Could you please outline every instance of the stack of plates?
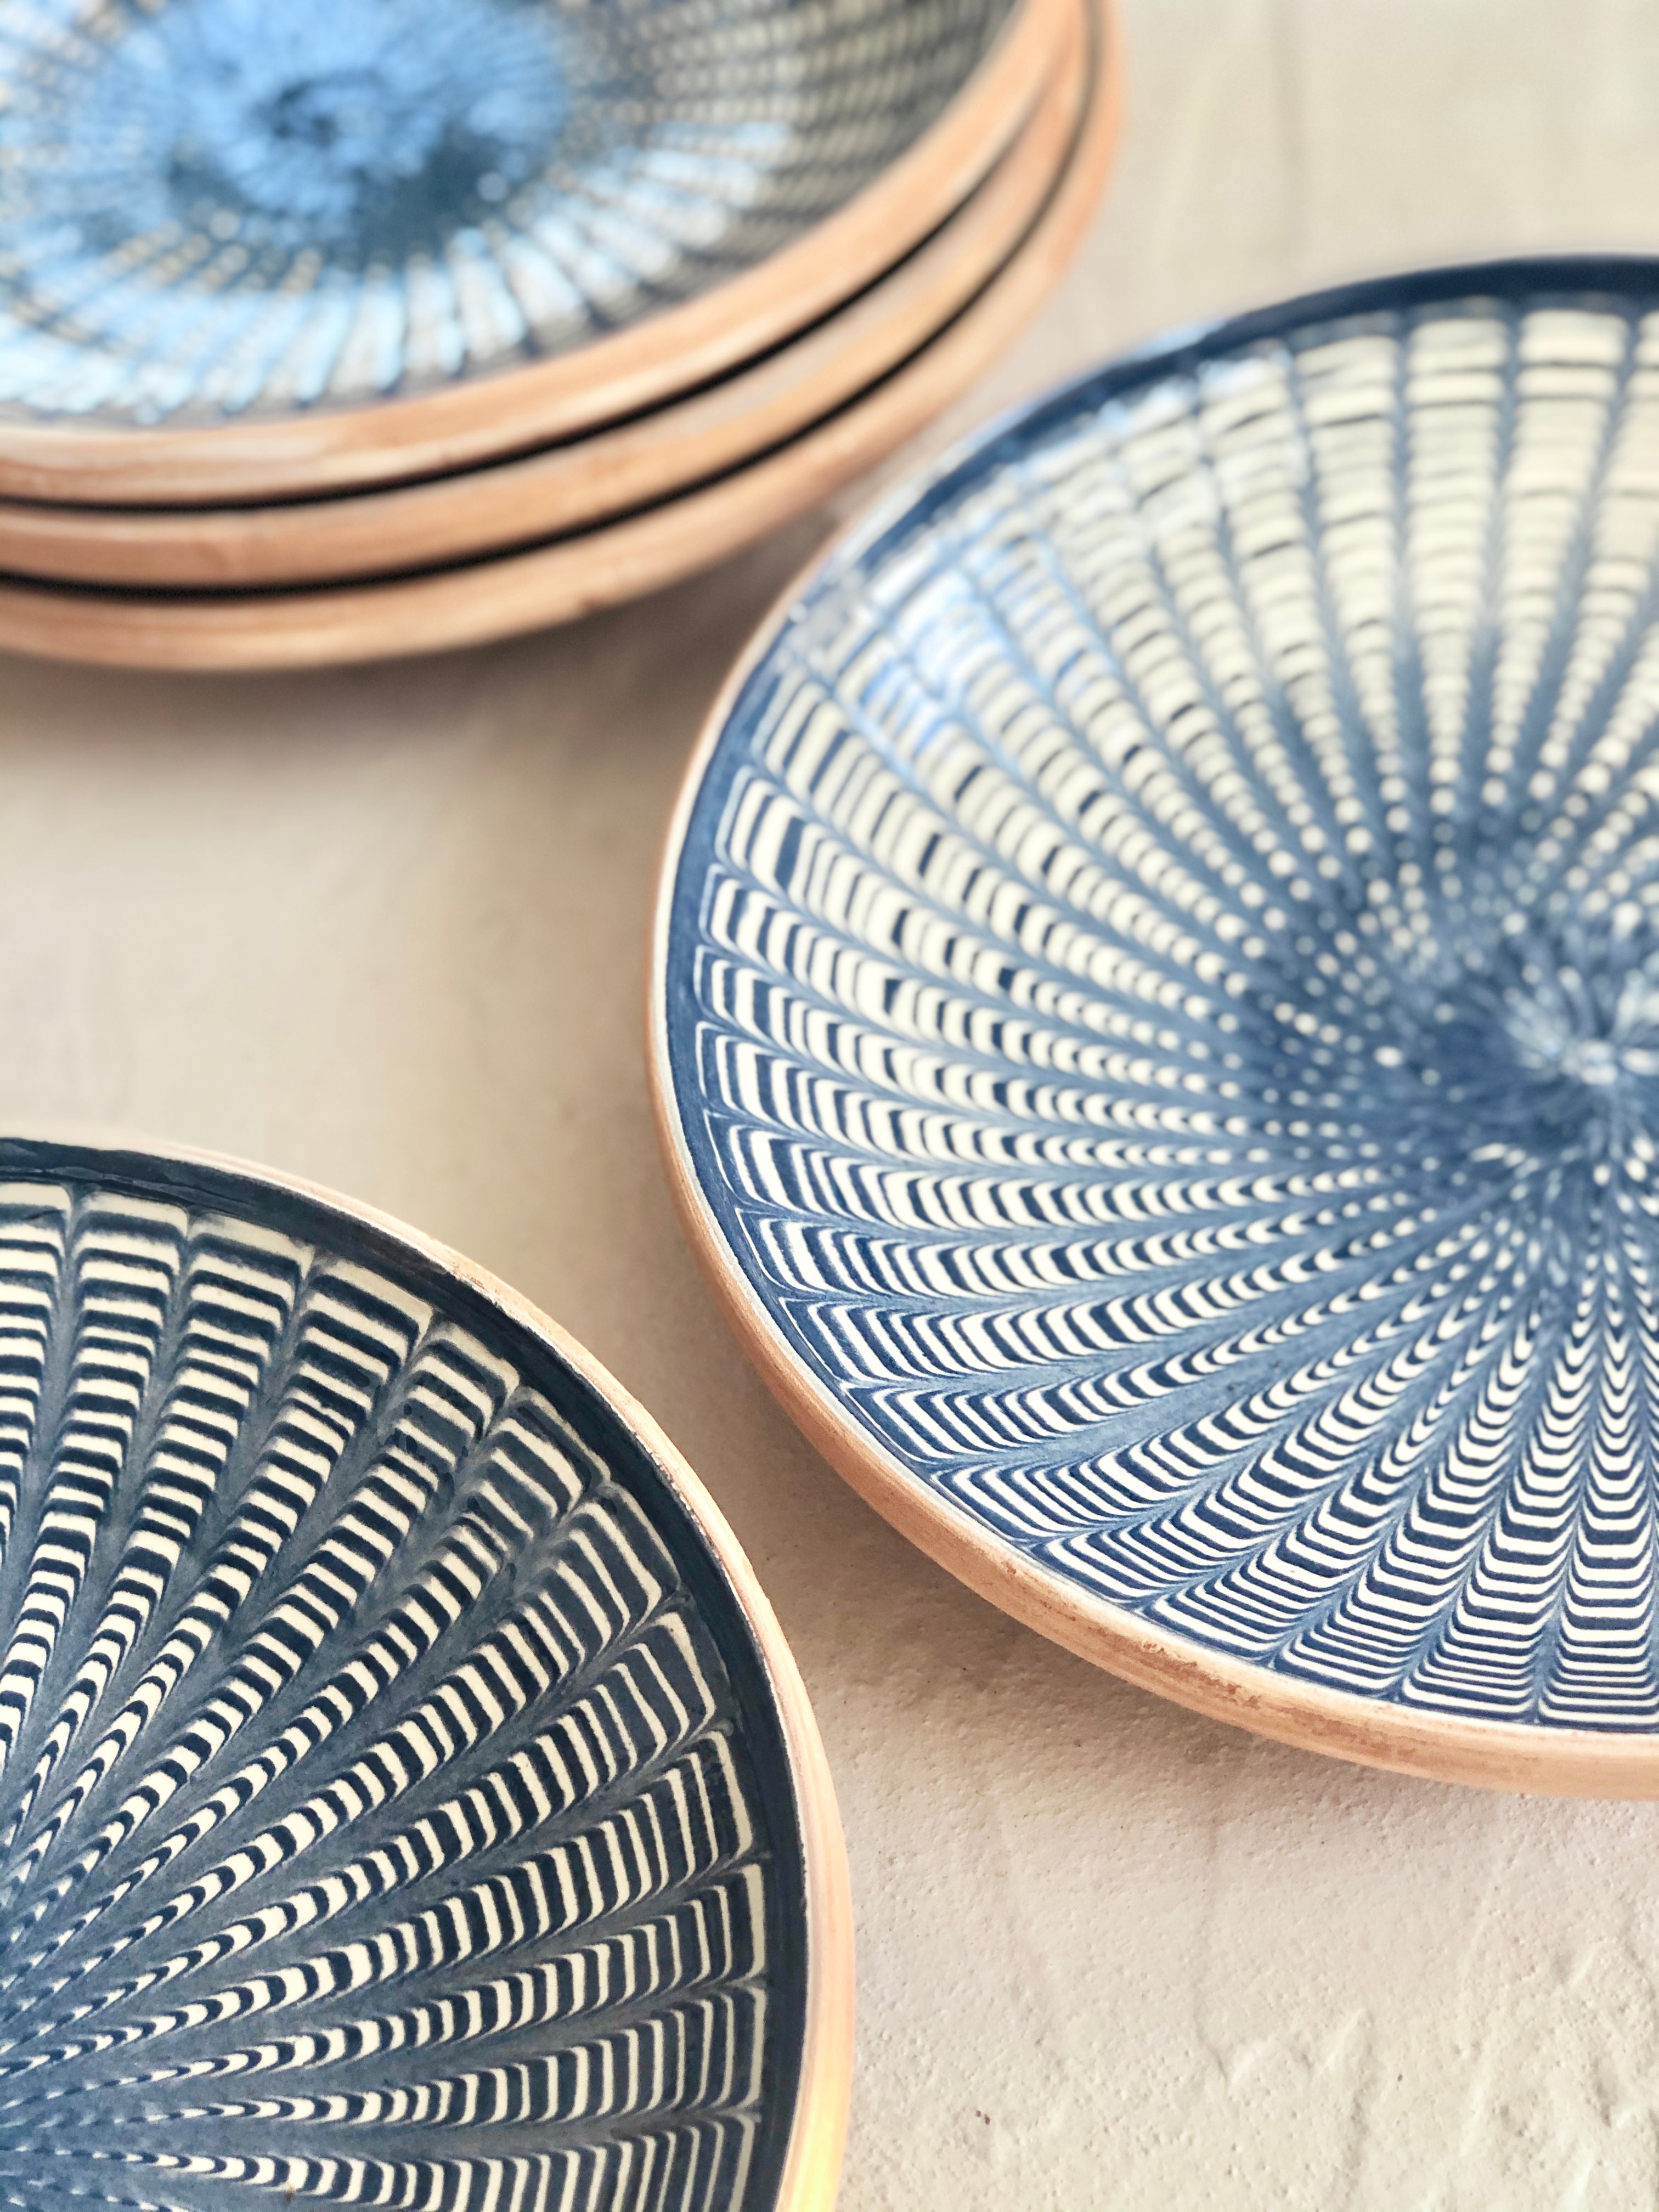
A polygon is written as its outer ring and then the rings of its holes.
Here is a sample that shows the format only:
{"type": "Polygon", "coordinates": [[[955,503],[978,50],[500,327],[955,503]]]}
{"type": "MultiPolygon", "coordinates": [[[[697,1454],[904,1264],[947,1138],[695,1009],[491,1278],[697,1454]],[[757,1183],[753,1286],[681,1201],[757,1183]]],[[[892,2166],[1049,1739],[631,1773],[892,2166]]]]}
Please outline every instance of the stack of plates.
{"type": "Polygon", "coordinates": [[[623,10],[543,0],[172,0],[140,10],[46,0],[0,18],[0,643],[63,657],[156,666],[273,666],[435,648],[564,619],[665,583],[778,526],[899,444],[974,379],[1054,282],[1099,195],[1114,137],[1116,74],[1101,0],[653,0],[623,10]]]}

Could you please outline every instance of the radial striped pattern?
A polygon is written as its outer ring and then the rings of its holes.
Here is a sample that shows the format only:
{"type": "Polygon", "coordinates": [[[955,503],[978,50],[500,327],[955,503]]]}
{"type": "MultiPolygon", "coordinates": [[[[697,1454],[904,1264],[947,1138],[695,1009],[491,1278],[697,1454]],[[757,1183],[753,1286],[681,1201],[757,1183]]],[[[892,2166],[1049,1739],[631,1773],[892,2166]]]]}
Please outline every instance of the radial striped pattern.
{"type": "Polygon", "coordinates": [[[780,1753],[770,1710],[744,1711],[726,1661],[744,1628],[652,1465],[574,1376],[500,1320],[458,1319],[441,1286],[350,1252],[351,1228],[230,1180],[206,1205],[64,1173],[0,1182],[0,2201],[20,2207],[85,2202],[199,2211],[300,2199],[459,2212],[720,2212],[772,2203],[800,2036],[793,1808],[774,1784],[780,1753]]]}
{"type": "Polygon", "coordinates": [[[1318,1686],[1448,1715],[1543,1727],[1650,1730],[1659,1724],[1656,1534],[1659,1386],[1659,270],[1570,265],[1386,284],[1263,317],[1084,383],[998,437],[821,570],[763,651],[708,757],[678,864],[665,982],[672,1081],[695,1172],[729,1249],[795,1359],[893,1466],[998,1547],[1185,1643],[1318,1686]]]}
{"type": "Polygon", "coordinates": [[[0,0],[0,400],[33,414],[147,422],[285,410],[414,392],[577,345],[702,291],[763,259],[848,201],[916,139],[969,76],[1010,10],[1004,0],[657,0],[626,7],[531,0],[0,0]]]}

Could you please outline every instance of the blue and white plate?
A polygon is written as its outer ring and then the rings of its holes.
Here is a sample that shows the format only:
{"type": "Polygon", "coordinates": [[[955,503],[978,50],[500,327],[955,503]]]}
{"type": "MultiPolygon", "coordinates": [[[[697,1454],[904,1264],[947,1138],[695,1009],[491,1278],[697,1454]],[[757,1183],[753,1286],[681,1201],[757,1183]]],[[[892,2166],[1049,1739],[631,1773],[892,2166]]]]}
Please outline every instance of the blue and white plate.
{"type": "Polygon", "coordinates": [[[752,1351],[829,1455],[914,1538],[996,1600],[1099,1662],[1194,1705],[1348,1756],[1471,1779],[1585,1790],[1659,1791],[1659,262],[1564,260],[1438,272],[1358,286],[1188,335],[1080,381],[999,428],[833,550],[770,623],[719,706],[683,799],[659,912],[653,1028],[659,1102],[686,1213],[752,1351]]]}
{"type": "MultiPolygon", "coordinates": [[[[872,279],[945,216],[1013,133],[1066,18],[1054,0],[0,0],[0,413],[20,451],[75,467],[68,432],[279,430],[293,419],[449,395],[446,433],[494,431],[495,450],[562,433],[561,417],[520,421],[520,409],[547,399],[539,384],[456,404],[456,387],[609,344],[589,370],[621,410],[722,369],[733,346],[770,343],[872,279]],[[778,258],[890,176],[896,189],[881,222],[784,263],[778,258]],[[1006,100],[994,77],[959,116],[959,94],[1018,24],[1006,100]],[[912,155],[927,168],[915,194],[897,190],[897,166],[912,155]],[[949,110],[953,118],[936,174],[921,153],[949,110]],[[665,319],[719,294],[703,324],[665,319]]],[[[322,452],[306,434],[241,454],[246,474],[262,454],[275,490],[307,482],[322,452]]],[[[40,497],[112,497],[97,480],[41,486],[40,497]]],[[[406,470],[452,465],[460,448],[417,448],[406,470]]],[[[395,434],[416,435],[423,421],[404,409],[395,434]]]]}
{"type": "Polygon", "coordinates": [[[787,1651],[728,1530],[670,1448],[585,1356],[505,1291],[437,1249],[300,1188],[202,1161],[12,1139],[0,1142],[0,2200],[11,2206],[115,2205],[197,2212],[319,2202],[466,2212],[828,2212],[845,2106],[850,1993],[843,1869],[822,1753],[787,1651]]]}

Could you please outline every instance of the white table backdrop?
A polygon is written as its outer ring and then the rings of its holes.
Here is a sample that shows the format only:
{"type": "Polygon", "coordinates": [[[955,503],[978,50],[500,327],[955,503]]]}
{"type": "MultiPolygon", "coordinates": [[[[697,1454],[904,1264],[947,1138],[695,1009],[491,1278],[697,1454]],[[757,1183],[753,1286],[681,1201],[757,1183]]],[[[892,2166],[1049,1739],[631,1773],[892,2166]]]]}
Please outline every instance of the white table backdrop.
{"type": "MultiPolygon", "coordinates": [[[[578,629],[441,659],[300,678],[159,680],[0,660],[0,1119],[112,1126],[261,1158],[389,1207],[497,1269],[570,1327],[662,1420],[723,1503],[772,1593],[816,1702],[840,1789],[856,1891],[861,2015],[843,2212],[1088,2212],[1111,2208],[1477,2212],[1652,2205],[1659,2191],[1659,1809],[1497,1799],[1340,1768],[1200,1722],[1111,1681],[1003,1619],[904,1546],[801,1443],[744,1365],[701,1288],[659,1174],[643,1080],[640,990],[653,863],[683,760],[706,702],[756,618],[836,517],[825,514],[702,580],[578,629]]],[[[1115,186],[1077,266],[1042,319],[929,444],[1024,392],[1169,324],[1376,267],[1538,245],[1659,245],[1659,8],[1650,0],[1128,0],[1129,121],[1115,186]]]]}

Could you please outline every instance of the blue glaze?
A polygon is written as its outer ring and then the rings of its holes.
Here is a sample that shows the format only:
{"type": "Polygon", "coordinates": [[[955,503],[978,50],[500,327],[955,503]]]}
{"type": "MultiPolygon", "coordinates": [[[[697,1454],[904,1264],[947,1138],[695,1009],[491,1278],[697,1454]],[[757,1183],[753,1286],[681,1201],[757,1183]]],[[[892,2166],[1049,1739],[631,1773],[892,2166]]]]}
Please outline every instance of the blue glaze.
{"type": "Polygon", "coordinates": [[[556,1348],[465,1280],[371,1224],[250,1176],[135,1154],[4,1139],[0,1161],[0,2197],[8,2204],[125,2203],[191,2212],[315,2201],[527,2212],[759,2212],[776,2202],[799,2081],[806,1996],[802,1838],[787,1750],[764,1659],[717,1557],[640,1437],[556,1348]]]}
{"type": "Polygon", "coordinates": [[[697,1181],[727,1248],[803,1373],[893,1468],[997,1547],[1188,1648],[1394,1706],[1522,1727],[1651,1731],[1659,1711],[1659,263],[1638,259],[1504,264],[1362,285],[1196,333],[1083,380],[996,429],[831,555],[765,641],[702,772],[677,868],[663,981],[673,1095],[697,1181]]]}
{"type": "MultiPolygon", "coordinates": [[[[290,0],[276,9],[258,0],[177,0],[108,46],[86,77],[77,124],[87,163],[77,218],[83,249],[112,252],[127,238],[171,225],[289,257],[311,246],[349,267],[437,245],[487,213],[548,162],[569,106],[557,14],[489,0],[453,0],[412,9],[404,0],[290,0]],[[112,204],[98,193],[118,173],[126,189],[112,204]]],[[[68,208],[71,186],[59,179],[60,204],[68,208]]]]}

